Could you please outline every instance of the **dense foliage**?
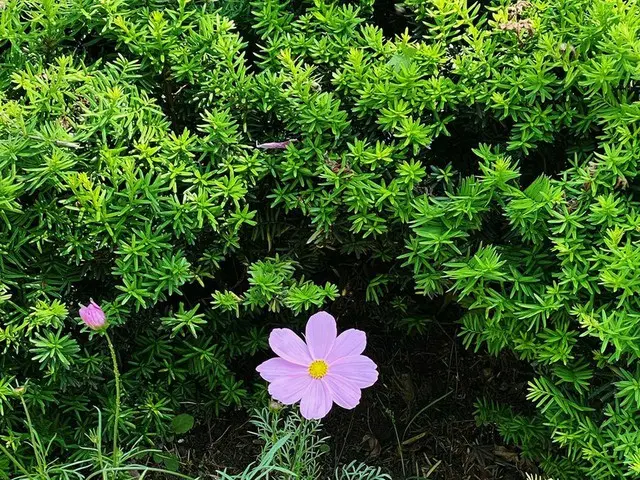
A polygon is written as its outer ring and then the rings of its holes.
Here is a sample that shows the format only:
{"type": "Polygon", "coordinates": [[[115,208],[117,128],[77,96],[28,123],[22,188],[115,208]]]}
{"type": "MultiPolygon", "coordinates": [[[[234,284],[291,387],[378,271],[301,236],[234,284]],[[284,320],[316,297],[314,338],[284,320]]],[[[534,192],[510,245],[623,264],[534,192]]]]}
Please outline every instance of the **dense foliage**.
{"type": "Polygon", "coordinates": [[[25,386],[24,399],[37,416],[41,435],[55,436],[55,445],[73,449],[95,425],[94,405],[113,397],[106,346],[80,330],[76,306],[92,297],[105,307],[121,357],[124,389],[121,429],[133,439],[142,434],[149,442],[169,431],[173,415],[185,409],[201,414],[246,404],[265,393],[251,384],[252,355],[264,349],[268,325],[294,323],[299,313],[320,307],[363,286],[365,300],[385,310],[389,322],[420,332],[426,297],[450,296],[466,310],[461,328],[465,345],[495,353],[511,351],[536,369],[528,393],[538,412],[532,418],[486,400],[477,404],[480,421],[498,423],[502,434],[554,477],[606,479],[640,475],[640,306],[635,296],[640,290],[640,206],[636,193],[639,103],[640,9],[635,1],[586,0],[469,4],[464,0],[408,0],[396,7],[391,2],[319,0],[312,1],[64,0],[0,0],[0,422],[4,442],[20,456],[26,433],[14,398],[16,386],[25,386]],[[286,149],[270,148],[262,143],[287,140],[286,149]]]}

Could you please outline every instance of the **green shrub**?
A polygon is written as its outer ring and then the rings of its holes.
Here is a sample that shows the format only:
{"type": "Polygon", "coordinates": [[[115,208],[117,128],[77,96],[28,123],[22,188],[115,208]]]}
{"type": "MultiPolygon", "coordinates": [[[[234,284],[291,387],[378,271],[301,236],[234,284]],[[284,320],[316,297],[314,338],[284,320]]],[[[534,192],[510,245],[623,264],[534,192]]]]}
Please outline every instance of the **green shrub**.
{"type": "Polygon", "coordinates": [[[638,108],[639,8],[635,1],[577,0],[551,3],[540,0],[468,5],[466,0],[406,0],[393,15],[406,31],[389,22],[376,26],[385,1],[287,1],[87,0],[39,1],[5,0],[0,13],[0,367],[0,425],[8,432],[4,440],[18,451],[25,435],[11,397],[14,386],[28,383],[24,397],[32,410],[44,412],[39,431],[57,432],[58,446],[75,449],[96,419],[91,406],[114,390],[106,375],[105,347],[77,330],[76,305],[93,297],[106,308],[122,358],[124,389],[121,429],[131,437],[164,435],[185,401],[196,414],[247,404],[256,389],[246,383],[252,355],[263,349],[268,325],[294,323],[297,316],[360,288],[368,302],[381,305],[391,325],[421,329],[411,318],[425,314],[425,300],[409,291],[430,297],[450,295],[465,309],[462,332],[465,345],[494,353],[512,351],[537,371],[528,391],[537,412],[532,418],[485,400],[477,404],[480,422],[497,422],[503,435],[555,478],[619,478],[640,474],[640,371],[639,258],[640,206],[636,197],[638,108]],[[256,143],[291,140],[282,151],[255,147],[256,143]]]}
{"type": "MultiPolygon", "coordinates": [[[[245,358],[266,347],[265,311],[279,312],[282,319],[318,306],[339,295],[334,284],[317,285],[306,279],[293,258],[241,249],[241,232],[256,224],[254,205],[262,200],[251,191],[268,172],[267,156],[251,148],[241,126],[248,82],[238,34],[233,32],[231,22],[201,6],[182,2],[167,10],[131,7],[121,2],[10,2],[1,11],[2,63],[0,103],[0,280],[1,302],[0,412],[7,443],[17,449],[26,438],[10,399],[15,385],[26,385],[25,399],[33,413],[40,412],[38,431],[44,436],[56,434],[54,445],[71,448],[82,442],[96,420],[93,406],[113,397],[106,346],[80,333],[77,306],[92,297],[105,308],[122,362],[125,395],[119,428],[133,440],[142,434],[149,440],[169,431],[172,417],[183,410],[187,399],[204,412],[244,404],[248,399],[246,383],[236,375],[238,368],[246,378],[245,358]],[[188,117],[188,124],[171,123],[172,114],[188,117]],[[179,81],[181,93],[169,92],[179,81]],[[197,66],[189,67],[186,62],[198,58],[197,66]]],[[[113,405],[106,411],[107,425],[113,423],[113,405]]]]}

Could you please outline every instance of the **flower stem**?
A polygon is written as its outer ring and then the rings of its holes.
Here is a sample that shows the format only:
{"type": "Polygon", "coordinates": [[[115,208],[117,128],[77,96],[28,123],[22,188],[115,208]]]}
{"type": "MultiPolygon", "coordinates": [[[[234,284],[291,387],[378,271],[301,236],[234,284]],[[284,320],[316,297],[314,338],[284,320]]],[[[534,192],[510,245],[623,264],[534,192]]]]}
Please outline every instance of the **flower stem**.
{"type": "Polygon", "coordinates": [[[111,356],[115,381],[116,395],[115,402],[115,410],[113,432],[113,462],[114,466],[117,466],[118,458],[118,440],[119,420],[120,412],[121,390],[121,383],[115,350],[112,342],[108,334],[105,331],[105,336],[108,344],[111,356]]]}
{"type": "Polygon", "coordinates": [[[16,468],[22,472],[26,477],[24,478],[29,478],[30,474],[20,462],[1,444],[0,445],[0,451],[11,461],[12,461],[16,468]]]}

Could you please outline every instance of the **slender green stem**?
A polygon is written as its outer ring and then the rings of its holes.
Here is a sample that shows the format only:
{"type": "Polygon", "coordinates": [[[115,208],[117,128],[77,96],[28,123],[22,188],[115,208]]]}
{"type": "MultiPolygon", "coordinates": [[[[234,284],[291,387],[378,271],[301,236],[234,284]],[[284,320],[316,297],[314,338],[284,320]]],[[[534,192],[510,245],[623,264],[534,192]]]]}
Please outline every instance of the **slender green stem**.
{"type": "Polygon", "coordinates": [[[45,454],[34,427],[31,418],[26,402],[23,396],[20,396],[20,400],[23,407],[28,428],[35,457],[41,474],[46,475],[46,465],[45,454]]]}
{"type": "Polygon", "coordinates": [[[407,433],[410,427],[417,418],[425,411],[431,407],[447,397],[453,393],[453,390],[451,390],[438,398],[434,400],[415,414],[408,424],[407,424],[402,436],[402,441],[404,442],[407,433]]]}
{"type": "Polygon", "coordinates": [[[112,342],[108,334],[105,331],[105,336],[108,344],[112,360],[116,391],[113,433],[113,462],[114,466],[117,466],[118,458],[118,436],[120,412],[121,392],[121,382],[115,350],[112,342]]]}
{"type": "Polygon", "coordinates": [[[96,441],[96,445],[97,459],[98,464],[103,474],[103,480],[107,480],[107,475],[104,469],[104,464],[102,454],[102,431],[103,433],[102,426],[102,415],[100,409],[96,408],[98,415],[98,433],[96,441]]]}
{"type": "Polygon", "coordinates": [[[7,458],[13,462],[17,469],[27,476],[31,475],[29,473],[19,461],[1,444],[0,445],[0,449],[7,458]]]}

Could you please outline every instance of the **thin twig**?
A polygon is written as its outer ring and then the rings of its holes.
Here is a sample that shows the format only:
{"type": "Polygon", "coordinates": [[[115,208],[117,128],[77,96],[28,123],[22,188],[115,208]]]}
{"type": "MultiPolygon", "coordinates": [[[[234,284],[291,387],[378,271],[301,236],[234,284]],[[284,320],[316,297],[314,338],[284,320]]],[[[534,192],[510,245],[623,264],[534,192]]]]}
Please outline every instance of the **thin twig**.
{"type": "Polygon", "coordinates": [[[417,412],[411,420],[407,425],[403,433],[402,440],[404,441],[409,428],[412,424],[423,412],[439,402],[449,396],[454,391],[451,390],[445,394],[434,400],[417,412]]]}

